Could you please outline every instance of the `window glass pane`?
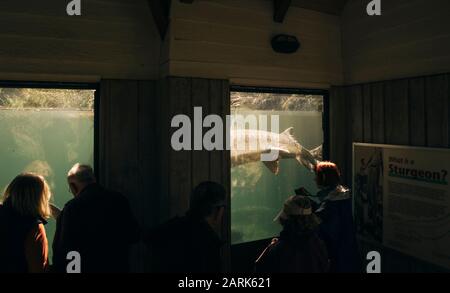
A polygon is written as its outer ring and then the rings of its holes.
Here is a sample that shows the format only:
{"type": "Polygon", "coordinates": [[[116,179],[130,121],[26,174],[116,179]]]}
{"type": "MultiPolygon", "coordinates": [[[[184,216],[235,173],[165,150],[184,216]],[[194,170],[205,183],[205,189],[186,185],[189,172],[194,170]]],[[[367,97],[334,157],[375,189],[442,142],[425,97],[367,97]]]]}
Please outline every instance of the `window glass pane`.
{"type": "MultiPolygon", "coordinates": [[[[94,144],[94,90],[35,89],[0,88],[0,136],[1,140],[0,149],[0,187],[2,192],[15,176],[23,172],[34,172],[44,176],[51,187],[53,195],[53,201],[58,207],[62,208],[66,202],[72,198],[67,185],[66,176],[69,169],[78,162],[93,164],[94,144]]],[[[55,228],[55,221],[51,219],[46,227],[50,254],[55,228]]]]}
{"type": "MultiPolygon", "coordinates": [[[[270,238],[276,236],[280,231],[281,226],[273,221],[286,198],[294,194],[294,190],[302,185],[312,193],[318,192],[314,180],[314,174],[308,170],[294,158],[281,159],[278,176],[274,174],[260,161],[234,166],[231,170],[231,199],[232,243],[234,244],[270,238]]],[[[323,142],[322,116],[323,112],[323,97],[314,95],[259,93],[231,92],[231,115],[256,115],[257,119],[263,114],[270,122],[270,115],[279,115],[279,134],[292,126],[294,139],[301,145],[310,150],[321,146],[323,142]]],[[[232,148],[232,166],[233,164],[233,146],[232,148]]],[[[267,130],[271,130],[270,123],[267,130]]]]}

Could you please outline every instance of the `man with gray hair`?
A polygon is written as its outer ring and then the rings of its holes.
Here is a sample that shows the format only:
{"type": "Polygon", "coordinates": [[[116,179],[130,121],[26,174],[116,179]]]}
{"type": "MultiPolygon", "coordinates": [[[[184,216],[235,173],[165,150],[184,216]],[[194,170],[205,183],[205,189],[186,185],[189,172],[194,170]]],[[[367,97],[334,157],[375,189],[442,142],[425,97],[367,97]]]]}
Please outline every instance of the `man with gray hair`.
{"type": "Polygon", "coordinates": [[[92,167],[88,165],[82,165],[77,162],[68,173],[67,177],[69,186],[71,192],[75,197],[79,195],[81,191],[85,189],[89,185],[96,183],[96,179],[92,167]]]}
{"type": "Polygon", "coordinates": [[[81,273],[112,273],[129,271],[129,250],[132,244],[137,243],[140,239],[140,229],[133,215],[128,201],[122,194],[107,190],[98,184],[92,167],[88,165],[76,164],[70,170],[67,177],[69,188],[74,197],[65,206],[57,220],[57,227],[53,244],[53,263],[55,272],[66,272],[66,268],[71,260],[66,260],[69,252],[78,252],[81,259],[81,273]]]}

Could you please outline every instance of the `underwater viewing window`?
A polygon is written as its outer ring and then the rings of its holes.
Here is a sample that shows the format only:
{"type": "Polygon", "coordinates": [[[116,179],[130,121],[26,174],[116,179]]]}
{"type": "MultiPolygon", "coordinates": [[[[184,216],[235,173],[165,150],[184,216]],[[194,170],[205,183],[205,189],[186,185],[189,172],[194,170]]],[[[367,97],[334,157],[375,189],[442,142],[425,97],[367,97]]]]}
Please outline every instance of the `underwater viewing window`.
{"type": "MultiPolygon", "coordinates": [[[[51,187],[53,203],[60,208],[64,207],[65,203],[73,197],[69,191],[67,183],[67,174],[70,168],[77,162],[94,165],[94,114],[95,88],[68,89],[62,88],[40,88],[4,87],[0,87],[0,135],[1,139],[0,152],[0,187],[2,196],[7,185],[19,174],[25,172],[32,172],[44,176],[51,187]]],[[[52,244],[56,225],[52,218],[46,226],[46,231],[50,248],[52,244]]]]}
{"type": "MultiPolygon", "coordinates": [[[[276,91],[267,92],[236,87],[231,89],[231,115],[243,117],[256,116],[259,122],[260,116],[266,116],[269,123],[272,115],[278,115],[279,125],[277,133],[273,132],[270,123],[266,130],[273,135],[279,137],[279,148],[288,150],[287,155],[280,154],[279,164],[275,169],[273,164],[267,164],[253,158],[245,159],[246,154],[235,155],[232,147],[231,156],[231,239],[232,245],[266,239],[277,236],[281,230],[281,225],[273,220],[281,209],[285,200],[295,194],[295,188],[304,187],[314,195],[318,190],[314,180],[314,173],[302,164],[299,155],[302,147],[312,151],[315,156],[322,157],[322,150],[326,148],[323,124],[325,114],[325,96],[326,92],[276,91]]],[[[239,128],[231,129],[232,138],[237,136],[232,131],[239,132],[239,128]]],[[[253,138],[249,134],[245,139],[249,143],[253,138]]],[[[249,129],[246,124],[244,132],[249,129]]]]}

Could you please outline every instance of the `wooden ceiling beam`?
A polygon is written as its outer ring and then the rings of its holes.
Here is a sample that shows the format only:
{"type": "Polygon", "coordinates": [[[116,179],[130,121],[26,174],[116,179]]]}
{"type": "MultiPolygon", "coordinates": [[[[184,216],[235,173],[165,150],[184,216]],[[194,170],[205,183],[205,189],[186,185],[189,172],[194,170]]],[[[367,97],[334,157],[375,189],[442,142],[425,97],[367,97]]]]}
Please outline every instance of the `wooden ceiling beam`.
{"type": "Polygon", "coordinates": [[[284,19],[291,4],[291,0],[273,0],[274,2],[274,14],[273,19],[274,21],[279,23],[283,23],[284,19]]]}
{"type": "Polygon", "coordinates": [[[160,35],[161,39],[164,39],[168,29],[169,23],[170,7],[171,1],[169,0],[148,0],[149,5],[154,19],[155,23],[160,35]]]}

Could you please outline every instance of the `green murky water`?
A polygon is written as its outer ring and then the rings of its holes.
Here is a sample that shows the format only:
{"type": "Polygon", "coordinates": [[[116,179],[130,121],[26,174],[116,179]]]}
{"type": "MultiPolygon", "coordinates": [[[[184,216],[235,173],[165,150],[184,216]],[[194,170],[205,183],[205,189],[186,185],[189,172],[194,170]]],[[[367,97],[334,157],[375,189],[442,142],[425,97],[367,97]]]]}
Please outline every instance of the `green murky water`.
{"type": "MultiPolygon", "coordinates": [[[[314,180],[314,175],[296,161],[292,159],[281,160],[279,174],[275,175],[269,171],[263,163],[257,162],[232,168],[231,173],[231,199],[232,243],[234,244],[270,238],[278,235],[281,226],[273,221],[287,197],[293,195],[296,188],[303,186],[313,193],[317,191],[314,180]]],[[[279,115],[280,133],[289,127],[294,127],[294,136],[300,144],[309,149],[315,148],[323,143],[322,112],[317,111],[237,111],[232,114],[279,115]]]]}
{"type": "MultiPolygon", "coordinates": [[[[22,172],[34,172],[45,176],[52,190],[53,196],[53,201],[58,207],[62,208],[66,202],[72,198],[66,182],[66,176],[69,169],[78,162],[93,164],[94,142],[94,115],[92,111],[69,111],[47,110],[10,110],[0,109],[0,188],[3,195],[3,190],[14,177],[22,172]]],[[[50,220],[46,228],[50,248],[51,246],[55,230],[55,220],[50,220]]]]}

